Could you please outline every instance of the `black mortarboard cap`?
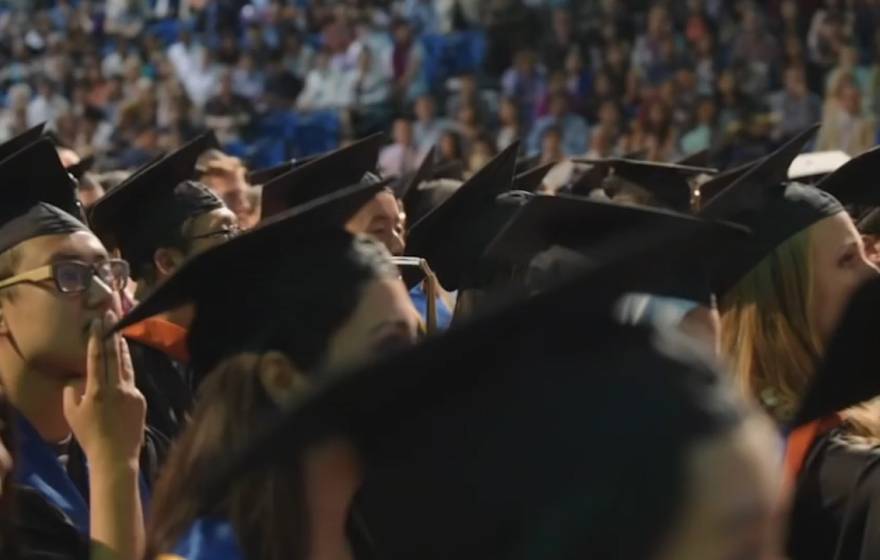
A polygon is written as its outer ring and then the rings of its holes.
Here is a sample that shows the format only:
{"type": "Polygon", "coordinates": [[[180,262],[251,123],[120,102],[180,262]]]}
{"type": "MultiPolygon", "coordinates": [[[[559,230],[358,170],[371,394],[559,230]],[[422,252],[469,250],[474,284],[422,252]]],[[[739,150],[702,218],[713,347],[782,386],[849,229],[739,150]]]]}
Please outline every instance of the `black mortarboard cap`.
{"type": "Polygon", "coordinates": [[[464,180],[465,167],[465,163],[463,160],[458,159],[440,163],[438,163],[432,168],[431,179],[443,179],[464,180]]]}
{"type": "Polygon", "coordinates": [[[435,149],[433,146],[423,158],[418,168],[413,172],[399,178],[394,189],[396,195],[398,199],[405,201],[410,194],[415,192],[421,183],[431,180],[433,171],[435,156],[435,149]]]}
{"type": "Polygon", "coordinates": [[[222,207],[223,203],[207,186],[193,180],[196,162],[202,153],[216,143],[212,133],[201,135],[175,151],[140,169],[127,179],[107,192],[91,209],[89,217],[94,230],[112,246],[119,248],[123,257],[133,265],[135,274],[141,264],[152,262],[154,251],[158,248],[172,245],[179,236],[181,226],[188,219],[222,207]]]}
{"type": "Polygon", "coordinates": [[[541,158],[541,154],[536,154],[536,155],[521,157],[517,158],[515,169],[515,175],[518,175],[527,171],[539,165],[541,158]]]}
{"type": "Polygon", "coordinates": [[[542,185],[544,179],[552,168],[558,163],[556,162],[550,162],[525,171],[515,176],[513,185],[513,189],[534,193],[538,191],[542,185]]]}
{"type": "Polygon", "coordinates": [[[721,273],[723,281],[721,293],[732,287],[777,247],[794,235],[824,218],[844,211],[842,205],[830,194],[811,186],[787,182],[787,172],[791,162],[813,135],[818,127],[811,127],[772,153],[717,195],[701,210],[700,215],[708,218],[728,220],[748,227],[754,233],[752,241],[742,250],[725,256],[721,273]]]}
{"type": "Polygon", "coordinates": [[[75,164],[71,165],[66,168],[68,173],[78,180],[82,178],[86,172],[88,172],[93,166],[95,162],[95,155],[88,155],[75,164]]]}
{"type": "Polygon", "coordinates": [[[33,127],[10,139],[0,145],[0,161],[4,160],[29,145],[39,140],[43,133],[45,126],[45,122],[33,127]]]}
{"type": "Polygon", "coordinates": [[[238,237],[195,256],[122,319],[114,329],[118,331],[145,319],[188,303],[195,303],[196,313],[208,306],[223,310],[224,320],[214,322],[196,321],[189,331],[190,350],[194,368],[201,373],[209,371],[222,358],[244,350],[246,345],[258,343],[260,334],[275,323],[283,302],[271,301],[272,297],[258,288],[287,263],[300,274],[311,275],[319,273],[300,265],[304,253],[319,249],[313,239],[326,234],[333,238],[345,237],[344,224],[384,186],[380,183],[350,186],[277,215],[238,237]],[[205,344],[192,345],[192,340],[209,341],[205,344]]]}
{"type": "Polygon", "coordinates": [[[851,159],[818,182],[817,187],[831,194],[845,205],[851,205],[880,206],[880,146],[877,146],[851,159]]]}
{"type": "Polygon", "coordinates": [[[583,256],[582,268],[587,269],[600,267],[606,260],[618,258],[621,244],[625,245],[627,239],[641,237],[646,239],[660,235],[676,235],[688,241],[653,258],[640,260],[630,276],[619,278],[620,286],[627,285],[631,291],[676,297],[708,304],[715,292],[712,270],[717,256],[726,254],[750,240],[746,229],[735,225],[704,220],[691,215],[658,209],[600,201],[565,195],[555,196],[537,195],[527,202],[488,247],[485,257],[493,261],[503,261],[520,266],[528,266],[537,255],[554,247],[562,247],[583,256]]]}
{"type": "MultiPolygon", "coordinates": [[[[689,179],[700,174],[713,173],[714,169],[648,161],[621,159],[595,160],[585,159],[573,161],[580,163],[600,164],[605,165],[611,170],[613,174],[647,191],[661,203],[672,209],[680,211],[690,211],[692,191],[689,179]]],[[[608,194],[613,197],[613,192],[608,194]]]]}
{"type": "Polygon", "coordinates": [[[378,133],[310,161],[277,177],[263,185],[262,202],[262,218],[266,218],[294,207],[329,194],[335,190],[344,188],[360,181],[367,173],[375,170],[379,153],[385,138],[383,134],[378,133]]]}
{"type": "Polygon", "coordinates": [[[246,181],[252,185],[263,185],[295,168],[300,167],[321,156],[312,156],[304,158],[287,161],[277,165],[265,168],[249,171],[246,175],[246,181]]]}
{"type": "Polygon", "coordinates": [[[874,350],[876,335],[880,326],[880,280],[874,279],[859,289],[850,301],[826,350],[825,355],[790,427],[794,428],[835,413],[872,399],[880,394],[880,374],[874,350]]]}
{"type": "Polygon", "coordinates": [[[703,183],[697,188],[698,200],[698,206],[701,208],[705,206],[716,196],[740,178],[751,169],[763,161],[763,157],[761,159],[745,163],[734,168],[720,172],[703,183]]]}
{"type": "Polygon", "coordinates": [[[498,204],[495,198],[511,189],[518,145],[514,143],[478,171],[441,204],[428,213],[410,228],[407,240],[407,254],[425,258],[437,275],[439,281],[445,289],[450,290],[472,287],[470,283],[476,279],[469,275],[476,269],[485,247],[512,215],[517,205],[498,204]]]}
{"type": "Polygon", "coordinates": [[[0,252],[5,251],[29,239],[40,236],[88,230],[79,218],[80,212],[75,194],[73,182],[63,166],[53,145],[47,139],[31,143],[16,153],[0,162],[0,190],[4,202],[0,206],[0,252]]]}
{"type": "Polygon", "coordinates": [[[679,165],[697,167],[706,168],[710,168],[710,149],[704,149],[693,153],[675,162],[679,165]]]}

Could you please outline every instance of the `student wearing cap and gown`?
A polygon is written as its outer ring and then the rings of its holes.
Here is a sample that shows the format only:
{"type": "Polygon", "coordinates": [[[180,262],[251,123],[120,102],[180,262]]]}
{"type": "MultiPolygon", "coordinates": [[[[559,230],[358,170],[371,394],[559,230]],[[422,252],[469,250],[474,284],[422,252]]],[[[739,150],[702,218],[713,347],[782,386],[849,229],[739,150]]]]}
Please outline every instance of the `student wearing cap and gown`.
{"type": "MultiPolygon", "coordinates": [[[[308,202],[359,182],[382,182],[382,188],[353,215],[345,226],[350,233],[371,235],[381,241],[395,257],[405,252],[404,227],[404,217],[394,190],[390,187],[392,179],[383,179],[373,173],[384,138],[383,134],[375,134],[331,153],[310,160],[302,165],[287,164],[279,167],[280,172],[286,167],[290,169],[277,175],[263,186],[262,201],[262,215],[265,219],[283,211],[308,202]]],[[[420,307],[424,321],[428,324],[427,305],[420,307]]],[[[436,307],[443,312],[442,302],[436,307]]],[[[441,326],[449,321],[437,321],[441,326]]]]}
{"type": "MultiPolygon", "coordinates": [[[[138,297],[144,297],[169,277],[189,258],[238,234],[237,218],[211,190],[192,179],[197,158],[214,141],[209,133],[193,140],[174,152],[146,166],[109,191],[91,209],[89,216],[93,230],[111,246],[116,247],[132,267],[132,276],[138,283],[138,297]]],[[[192,392],[198,380],[192,378],[187,366],[188,357],[184,342],[192,311],[184,307],[133,325],[123,334],[129,342],[138,385],[148,401],[147,423],[171,439],[176,435],[192,403],[192,392]]]]}
{"type": "Polygon", "coordinates": [[[817,187],[833,195],[844,204],[862,235],[869,260],[876,265],[880,264],[880,185],[878,185],[877,174],[880,169],[880,145],[850,159],[834,171],[815,183],[817,187]]]}
{"type": "Polygon", "coordinates": [[[311,526],[321,526],[317,504],[332,512],[344,511],[332,507],[363,478],[364,516],[374,535],[378,557],[389,559],[523,559],[610,558],[630,560],[765,558],[775,553],[780,495],[779,457],[768,421],[740,400],[700,352],[674,333],[655,333],[646,328],[619,325],[597,307],[607,307],[600,298],[583,306],[585,293],[613,295],[616,273],[597,285],[584,277],[519,304],[469,322],[408,351],[357,371],[333,375],[263,435],[252,438],[243,453],[225,456],[205,494],[208,506],[222,499],[226,488],[244,475],[264,476],[280,468],[299,475],[311,491],[299,505],[311,526]],[[311,480],[320,461],[333,465],[320,485],[311,480]],[[640,415],[621,415],[614,411],[636,406],[640,415]],[[642,476],[647,463],[652,464],[652,477],[642,476]]]}
{"type": "Polygon", "coordinates": [[[426,259],[444,290],[457,293],[453,324],[516,294],[521,288],[510,267],[487,261],[482,258],[487,246],[527,199],[535,195],[522,191],[512,191],[518,144],[514,143],[500,153],[459,187],[445,200],[409,228],[407,239],[407,254],[426,259]]]}
{"type": "MultiPolygon", "coordinates": [[[[187,340],[196,372],[205,378],[192,419],[171,456],[154,503],[150,553],[175,552],[186,558],[294,558],[299,550],[301,522],[295,515],[301,492],[283,470],[266,477],[247,477],[230,488],[228,502],[207,512],[199,509],[203,476],[232,448],[243,443],[276,411],[278,395],[302,395],[316,380],[314,376],[322,368],[352,366],[416,343],[419,319],[387,249],[372,237],[347,233],[342,227],[382,186],[361,183],[277,215],[242,236],[191,259],[179,272],[139,305],[117,328],[186,302],[194,303],[195,315],[187,340]],[[295,375],[269,374],[268,361],[292,363],[295,375]],[[229,281],[215,285],[205,281],[223,270],[229,281]],[[257,378],[249,364],[264,368],[266,377],[257,378]]],[[[363,533],[353,524],[346,540],[344,525],[336,528],[334,546],[359,548],[361,558],[368,552],[363,533]]]]}
{"type": "MultiPolygon", "coordinates": [[[[828,193],[811,186],[787,182],[789,164],[815,132],[814,127],[794,138],[722,191],[703,208],[702,215],[736,221],[752,229],[755,238],[748,251],[729,253],[720,272],[725,288],[721,291],[722,349],[739,384],[782,426],[786,426],[793,418],[849,299],[862,284],[879,274],[866,258],[861,237],[841,203],[828,193]]],[[[798,488],[812,480],[804,461],[810,454],[814,467],[833,460],[834,449],[820,444],[836,423],[819,421],[789,435],[786,453],[786,475],[798,488]]],[[[792,558],[834,558],[835,525],[819,507],[809,519],[814,530],[804,530],[803,518],[796,514],[792,534],[803,538],[790,541],[789,553],[792,558]]],[[[873,411],[856,407],[840,412],[839,420],[845,423],[850,434],[870,438],[880,437],[880,426],[873,411]]],[[[842,462],[832,475],[845,485],[864,468],[857,462],[842,462]]]]}
{"type": "Polygon", "coordinates": [[[14,411],[17,442],[15,488],[24,495],[13,518],[22,557],[89,558],[90,539],[125,557],[135,558],[142,552],[143,524],[141,507],[147,497],[160,453],[153,433],[144,429],[144,402],[133,381],[133,374],[122,339],[105,336],[119,312],[119,295],[129,275],[126,262],[112,259],[94,234],[73,214],[79,211],[72,183],[50,142],[42,139],[0,162],[0,185],[4,186],[0,225],[0,376],[14,411]]]}

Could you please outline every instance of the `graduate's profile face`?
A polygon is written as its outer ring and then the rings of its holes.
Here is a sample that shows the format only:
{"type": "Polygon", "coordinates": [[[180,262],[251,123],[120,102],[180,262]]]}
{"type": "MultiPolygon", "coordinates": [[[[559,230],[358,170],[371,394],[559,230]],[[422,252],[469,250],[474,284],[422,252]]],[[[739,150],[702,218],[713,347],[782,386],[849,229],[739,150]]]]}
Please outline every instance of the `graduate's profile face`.
{"type": "Polygon", "coordinates": [[[373,199],[361,208],[346,224],[346,230],[353,234],[364,234],[372,236],[384,244],[392,255],[398,256],[403,254],[405,247],[403,237],[403,230],[404,218],[394,195],[389,191],[381,191],[373,199]]]}
{"type": "Polygon", "coordinates": [[[326,351],[324,366],[332,369],[350,366],[414,344],[418,337],[419,316],[402,281],[396,278],[382,278],[371,281],[363,290],[358,305],[348,319],[331,337],[326,351]]]}
{"type": "Polygon", "coordinates": [[[862,238],[848,214],[844,211],[822,220],[811,226],[810,233],[814,291],[810,309],[811,317],[820,337],[826,341],[830,338],[850,298],[860,285],[878,274],[876,267],[868,261],[862,238]]]}
{"type": "MultiPolygon", "coordinates": [[[[28,368],[46,371],[59,376],[61,382],[84,374],[87,344],[91,322],[102,317],[108,309],[120,314],[119,295],[98,278],[93,278],[87,291],[82,293],[60,293],[51,279],[41,282],[19,284],[0,293],[0,307],[2,314],[0,345],[3,352],[13,352],[28,368]]],[[[93,264],[108,260],[109,255],[99,240],[91,232],[82,231],[69,234],[47,235],[28,240],[15,247],[20,257],[13,274],[24,273],[56,262],[73,260],[93,264]]]]}
{"type": "Polygon", "coordinates": [[[697,444],[691,452],[686,464],[687,472],[683,507],[677,521],[654,560],[692,559],[711,560],[768,560],[782,557],[779,552],[783,513],[784,509],[781,470],[781,456],[771,427],[763,417],[754,417],[729,434],[697,444]]]}
{"type": "Polygon", "coordinates": [[[238,233],[239,222],[235,214],[226,207],[221,207],[199,215],[191,219],[185,227],[188,244],[186,257],[189,258],[225,242],[238,233]]]}

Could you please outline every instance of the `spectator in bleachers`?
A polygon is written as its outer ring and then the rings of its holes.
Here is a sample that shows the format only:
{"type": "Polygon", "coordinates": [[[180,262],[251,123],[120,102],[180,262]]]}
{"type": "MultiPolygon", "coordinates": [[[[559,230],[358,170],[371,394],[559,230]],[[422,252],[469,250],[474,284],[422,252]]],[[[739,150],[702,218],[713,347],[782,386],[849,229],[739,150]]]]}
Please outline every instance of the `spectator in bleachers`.
{"type": "Polygon", "coordinates": [[[523,136],[523,126],[521,121],[517,104],[511,98],[503,98],[500,103],[499,114],[499,129],[496,142],[498,149],[504,149],[523,136]]]}
{"type": "Polygon", "coordinates": [[[541,49],[541,57],[547,64],[548,69],[552,71],[564,69],[566,58],[571,51],[581,49],[580,41],[576,34],[572,14],[568,6],[551,9],[551,31],[547,35],[541,49]]]}
{"type": "Polygon", "coordinates": [[[858,155],[876,144],[876,125],[874,119],[866,115],[862,107],[861,94],[856,84],[852,81],[841,82],[836,91],[830,92],[832,96],[826,103],[826,108],[821,130],[817,139],[817,150],[824,150],[840,149],[852,156],[858,155]]]}
{"type": "Polygon", "coordinates": [[[378,164],[380,172],[385,176],[401,176],[416,170],[420,162],[419,153],[413,137],[412,123],[404,118],[398,118],[394,121],[393,130],[393,143],[381,151],[378,164]]]}
{"type": "Polygon", "coordinates": [[[774,137],[778,140],[790,138],[794,134],[819,121],[821,117],[821,102],[820,97],[808,90],[804,69],[799,66],[791,66],[784,71],[784,88],[780,91],[770,95],[768,101],[770,111],[774,114],[776,122],[774,133],[774,137]]]}
{"type": "Polygon", "coordinates": [[[436,112],[436,103],[434,99],[431,95],[426,94],[421,96],[417,99],[414,107],[414,111],[416,119],[413,125],[413,131],[415,143],[420,153],[423,154],[438,143],[441,133],[450,127],[451,123],[445,119],[437,117],[436,112]]]}
{"type": "Polygon", "coordinates": [[[490,118],[492,112],[479,87],[477,76],[473,74],[463,74],[451,80],[450,87],[453,91],[446,101],[446,114],[448,118],[454,118],[458,115],[461,108],[466,105],[473,107],[476,111],[478,121],[482,123],[487,122],[490,118]]]}
{"type": "Polygon", "coordinates": [[[40,77],[37,82],[37,88],[36,95],[29,103],[27,109],[27,120],[28,126],[33,126],[45,122],[52,124],[56,118],[69,109],[70,105],[68,101],[57,90],[57,86],[50,80],[46,77],[40,77]]]}
{"type": "Polygon", "coordinates": [[[697,103],[696,120],[693,127],[683,134],[680,143],[680,150],[682,154],[691,154],[706,149],[711,149],[717,145],[718,139],[717,116],[717,109],[713,97],[706,96],[699,99],[697,103]]]}
{"type": "Polygon", "coordinates": [[[538,62],[536,54],[530,49],[519,50],[515,56],[513,66],[506,71],[502,77],[502,92],[505,96],[515,99],[518,104],[521,115],[527,120],[533,120],[536,114],[538,103],[546,87],[546,79],[545,72],[538,62]]]}
{"type": "Polygon", "coordinates": [[[546,131],[550,128],[556,128],[562,137],[562,149],[566,156],[579,156],[585,153],[587,149],[587,141],[589,137],[589,128],[584,118],[571,111],[567,97],[564,93],[558,93],[553,95],[549,102],[548,115],[535,122],[529,141],[528,147],[529,153],[538,153],[541,149],[541,143],[546,131]]]}
{"type": "Polygon", "coordinates": [[[217,93],[207,103],[205,107],[205,123],[207,127],[214,131],[221,145],[226,145],[241,141],[246,130],[253,122],[252,105],[245,96],[238,94],[234,89],[234,76],[229,70],[222,72],[219,82],[217,93]]]}
{"type": "Polygon", "coordinates": [[[436,155],[437,165],[446,164],[464,161],[464,151],[462,147],[462,141],[458,133],[449,129],[441,135],[438,145],[438,150],[436,155]]]}

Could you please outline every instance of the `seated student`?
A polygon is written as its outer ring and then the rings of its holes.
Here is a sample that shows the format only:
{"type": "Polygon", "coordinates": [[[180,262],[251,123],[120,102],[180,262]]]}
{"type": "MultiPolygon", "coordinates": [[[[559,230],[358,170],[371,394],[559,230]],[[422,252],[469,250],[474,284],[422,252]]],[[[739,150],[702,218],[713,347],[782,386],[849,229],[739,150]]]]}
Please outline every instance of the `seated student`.
{"type": "Polygon", "coordinates": [[[481,258],[486,247],[532,194],[521,191],[512,191],[518,143],[514,143],[500,153],[440,203],[429,211],[409,228],[407,236],[407,254],[425,259],[436,274],[441,285],[446,291],[458,291],[452,324],[464,319],[506,297],[514,287],[512,271],[507,267],[497,267],[481,258]]]}
{"type": "MultiPolygon", "coordinates": [[[[226,398],[213,413],[205,400],[199,436],[216,439],[210,427],[231,422],[221,416],[246,399],[270,418],[281,406],[293,409],[267,433],[236,435],[249,442],[244,453],[232,453],[225,443],[206,445],[201,458],[179,448],[179,458],[191,466],[210,465],[214,477],[199,476],[199,495],[178,480],[164,490],[185,489],[187,507],[206,514],[199,522],[206,532],[227,539],[228,548],[212,550],[215,558],[356,558],[339,534],[356,488],[361,487],[364,518],[384,559],[527,559],[610,558],[626,560],[769,558],[776,552],[781,488],[775,439],[767,419],[739,399],[705,356],[676,335],[616,324],[608,317],[571,302],[593,285],[580,279],[565,288],[472,322],[363,369],[330,375],[304,399],[289,398],[295,375],[279,353],[266,350],[225,362],[212,381],[226,398]],[[262,499],[262,510],[247,509],[243,498],[257,485],[286,488],[279,500],[262,499]],[[280,523],[267,522],[264,511],[283,511],[280,523]],[[618,413],[635,405],[639,415],[618,413]],[[227,524],[229,507],[240,512],[227,524]]],[[[149,541],[160,550],[176,542],[175,520],[163,519],[149,541]]],[[[202,557],[192,548],[177,549],[187,559],[202,557]]]]}
{"type": "MultiPolygon", "coordinates": [[[[786,169],[812,130],[773,153],[708,203],[702,213],[744,224],[755,232],[751,251],[727,253],[722,274],[728,287],[721,291],[722,349],[742,389],[768,412],[780,426],[788,426],[803,399],[848,302],[861,285],[878,276],[878,270],[867,260],[861,236],[841,203],[830,194],[811,186],[786,182],[786,169]]],[[[876,557],[880,547],[870,531],[871,520],[850,507],[858,482],[874,486],[876,455],[867,450],[880,441],[880,427],[876,409],[858,405],[810,425],[805,433],[789,434],[785,472],[796,488],[787,556],[794,559],[876,557]],[[860,549],[858,555],[844,552],[860,549]]]]}
{"type": "Polygon", "coordinates": [[[119,313],[119,295],[129,275],[125,261],[114,260],[86,226],[68,213],[78,211],[73,185],[49,140],[40,140],[0,163],[0,184],[4,185],[0,225],[0,380],[14,409],[18,440],[15,476],[16,485],[27,490],[30,499],[19,504],[27,510],[15,516],[30,529],[18,534],[24,557],[87,558],[91,540],[91,558],[137,559],[143,550],[142,498],[146,496],[157,455],[154,439],[144,432],[144,401],[134,384],[126,346],[118,336],[105,337],[119,313]]]}
{"type": "MultiPolygon", "coordinates": [[[[350,367],[416,342],[418,318],[387,249],[372,238],[347,234],[341,226],[364,201],[372,198],[379,187],[369,184],[330,195],[304,210],[292,210],[222,246],[195,257],[116,328],[183,301],[195,302],[195,317],[187,339],[196,372],[208,372],[189,428],[182,436],[167,467],[167,475],[154,502],[151,553],[168,551],[197,544],[214,547],[214,525],[197,522],[198,493],[206,466],[217,460],[224,448],[237,445],[266,420],[265,412],[275,393],[265,394],[258,386],[214,370],[226,357],[270,350],[291,363],[297,375],[265,378],[265,382],[285,395],[309,385],[314,373],[329,368],[350,367]],[[205,287],[205,279],[223,270],[227,281],[205,287]]],[[[292,558],[296,550],[273,541],[273,533],[294,531],[283,526],[293,522],[288,513],[296,504],[295,489],[281,478],[255,481],[243,485],[247,490],[232,498],[222,518],[233,521],[241,542],[257,558],[292,558]],[[257,526],[250,523],[256,511],[262,520],[257,526]]],[[[203,548],[197,557],[217,557],[215,549],[203,548]]]]}
{"type": "MultiPolygon", "coordinates": [[[[239,228],[236,217],[206,186],[192,180],[198,155],[211,143],[211,135],[203,135],[168,155],[146,166],[112,189],[92,207],[89,216],[93,229],[109,246],[116,247],[132,267],[132,276],[138,283],[138,297],[142,298],[153,290],[189,258],[236,235],[239,228]]],[[[192,379],[187,367],[188,357],[183,349],[185,336],[190,320],[190,310],[184,307],[135,325],[125,333],[138,374],[136,380],[148,403],[147,424],[171,439],[175,436],[192,403],[192,379]]]]}

